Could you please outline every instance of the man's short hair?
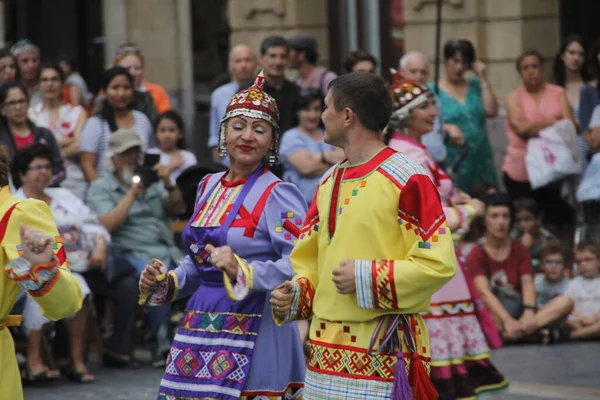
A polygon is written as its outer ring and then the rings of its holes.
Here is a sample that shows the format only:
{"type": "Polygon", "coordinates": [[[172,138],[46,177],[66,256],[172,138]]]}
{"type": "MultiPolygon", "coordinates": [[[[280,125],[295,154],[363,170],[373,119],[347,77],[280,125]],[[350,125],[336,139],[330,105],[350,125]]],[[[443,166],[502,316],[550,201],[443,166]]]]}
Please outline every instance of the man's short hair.
{"type": "Polygon", "coordinates": [[[288,42],[283,36],[274,35],[265,38],[261,43],[260,48],[260,52],[261,56],[264,56],[270,48],[275,47],[285,47],[289,52],[289,46],[288,42]]]}
{"type": "Polygon", "coordinates": [[[549,256],[552,255],[560,254],[565,262],[566,263],[568,259],[569,251],[567,251],[567,247],[563,245],[560,241],[555,239],[547,242],[543,245],[540,251],[540,260],[542,261],[549,256]]]}
{"type": "Polygon", "coordinates": [[[40,48],[28,39],[22,39],[14,44],[11,49],[11,52],[14,57],[16,57],[24,53],[32,52],[40,54],[40,48]]]}
{"type": "Polygon", "coordinates": [[[392,101],[389,93],[382,78],[374,74],[366,72],[352,72],[340,76],[334,79],[329,86],[334,104],[335,110],[339,112],[345,108],[349,108],[353,110],[361,124],[366,128],[372,131],[381,132],[388,124],[392,111],[392,101]]]}
{"type": "Polygon", "coordinates": [[[307,60],[310,64],[315,65],[318,58],[317,43],[316,39],[313,35],[305,33],[298,33],[288,39],[289,47],[299,52],[304,52],[307,60]]]}

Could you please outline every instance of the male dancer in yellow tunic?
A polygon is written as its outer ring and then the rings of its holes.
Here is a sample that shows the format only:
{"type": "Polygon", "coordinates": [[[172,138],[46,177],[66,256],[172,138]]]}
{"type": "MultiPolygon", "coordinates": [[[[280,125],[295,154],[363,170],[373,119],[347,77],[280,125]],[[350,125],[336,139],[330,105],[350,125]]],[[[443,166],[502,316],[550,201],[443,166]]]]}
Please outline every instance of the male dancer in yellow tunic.
{"type": "Polygon", "coordinates": [[[9,176],[8,155],[4,147],[0,145],[0,241],[2,250],[0,254],[0,264],[4,270],[0,272],[0,397],[4,400],[23,400],[20,376],[16,359],[13,340],[6,326],[19,326],[20,316],[8,315],[16,300],[19,291],[23,289],[39,303],[45,316],[52,320],[62,319],[75,313],[80,309],[82,302],[81,288],[68,269],[65,252],[60,243],[60,238],[48,206],[43,202],[32,199],[19,201],[11,195],[8,183],[9,176]]]}
{"type": "Polygon", "coordinates": [[[392,101],[381,79],[369,73],[350,73],[333,80],[325,101],[326,108],[322,115],[326,130],[325,141],[344,149],[347,160],[334,167],[323,177],[310,209],[300,238],[291,255],[292,265],[297,275],[272,293],[273,314],[278,324],[298,319],[312,319],[310,331],[310,355],[304,394],[304,399],[434,399],[438,397],[429,379],[429,342],[425,325],[419,314],[428,310],[431,295],[452,278],[456,270],[456,258],[451,234],[447,226],[437,190],[423,169],[404,155],[386,146],[380,138],[392,112],[392,101]]]}

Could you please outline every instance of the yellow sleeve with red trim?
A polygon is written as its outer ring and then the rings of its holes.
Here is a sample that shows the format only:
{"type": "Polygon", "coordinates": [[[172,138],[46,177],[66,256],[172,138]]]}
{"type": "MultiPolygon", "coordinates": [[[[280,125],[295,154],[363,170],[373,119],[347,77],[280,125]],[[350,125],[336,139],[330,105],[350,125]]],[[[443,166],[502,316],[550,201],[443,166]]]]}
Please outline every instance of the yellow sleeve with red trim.
{"type": "Polygon", "coordinates": [[[2,249],[5,253],[8,261],[6,268],[22,260],[21,256],[22,252],[20,233],[20,224],[34,228],[49,234],[55,238],[55,255],[59,261],[59,265],[50,273],[46,270],[43,284],[39,289],[27,292],[40,306],[44,315],[51,320],[58,320],[74,314],[82,307],[82,293],[79,284],[70,271],[66,259],[66,254],[61,242],[60,237],[48,205],[40,200],[28,199],[20,202],[11,214],[2,244],[2,249]]]}
{"type": "Polygon", "coordinates": [[[446,221],[437,190],[427,175],[415,174],[408,179],[400,194],[397,227],[402,233],[402,238],[409,252],[404,259],[390,260],[355,260],[356,286],[356,293],[359,307],[363,309],[376,309],[397,310],[404,314],[418,312],[424,302],[428,302],[431,296],[456,274],[457,262],[451,233],[446,221]]]}

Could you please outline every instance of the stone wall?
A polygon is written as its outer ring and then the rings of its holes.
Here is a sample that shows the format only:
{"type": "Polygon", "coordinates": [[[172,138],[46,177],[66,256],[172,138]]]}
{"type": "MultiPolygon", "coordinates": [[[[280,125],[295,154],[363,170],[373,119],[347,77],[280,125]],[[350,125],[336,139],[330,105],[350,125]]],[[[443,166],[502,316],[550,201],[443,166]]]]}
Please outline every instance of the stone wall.
{"type": "Polygon", "coordinates": [[[228,0],[228,10],[230,25],[232,30],[230,38],[232,47],[241,43],[245,43],[259,53],[260,43],[267,36],[276,34],[288,37],[300,31],[313,34],[317,38],[320,57],[319,63],[327,64],[329,51],[327,15],[326,10],[326,2],[322,0],[228,0]]]}
{"type": "MultiPolygon", "coordinates": [[[[471,40],[476,48],[478,57],[488,64],[488,74],[489,80],[500,102],[500,115],[496,118],[488,120],[488,133],[492,146],[499,182],[501,182],[501,167],[507,143],[504,132],[505,112],[502,100],[512,90],[521,84],[515,68],[515,61],[523,50],[536,49],[547,59],[546,70],[549,77],[551,62],[560,42],[558,2],[545,0],[444,0],[441,47],[447,40],[459,38],[471,40]]],[[[435,53],[436,0],[405,0],[405,36],[406,50],[420,50],[430,58],[432,72],[435,53]]],[[[443,77],[444,69],[442,64],[439,72],[443,77]]]]}
{"type": "MultiPolygon", "coordinates": [[[[449,39],[461,38],[471,40],[475,46],[479,58],[488,63],[490,83],[499,97],[503,98],[508,92],[519,85],[519,79],[514,66],[516,60],[522,51],[534,48],[538,50],[550,61],[559,45],[559,25],[558,2],[545,0],[444,0],[441,46],[449,39]]],[[[435,52],[435,37],[436,1],[426,0],[405,0],[405,41],[407,50],[417,49],[423,52],[433,61],[435,52]]]]}

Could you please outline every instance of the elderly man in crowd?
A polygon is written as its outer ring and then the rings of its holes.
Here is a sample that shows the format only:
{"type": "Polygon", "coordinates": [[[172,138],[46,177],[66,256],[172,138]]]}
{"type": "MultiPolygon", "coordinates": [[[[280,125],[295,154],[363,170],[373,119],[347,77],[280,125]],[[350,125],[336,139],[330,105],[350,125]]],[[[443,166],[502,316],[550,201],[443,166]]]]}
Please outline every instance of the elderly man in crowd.
{"type": "MultiPolygon", "coordinates": [[[[442,110],[440,110],[439,102],[435,101],[438,105],[438,113],[435,122],[433,131],[427,134],[422,137],[422,144],[426,146],[428,150],[438,163],[443,163],[446,158],[446,147],[444,143],[446,136],[455,146],[462,146],[464,143],[464,135],[458,126],[450,124],[443,124],[442,110]]],[[[429,77],[429,70],[428,61],[423,53],[416,51],[409,51],[400,60],[400,73],[406,79],[417,81],[425,85],[427,84],[429,77]]]]}
{"type": "MultiPolygon", "coordinates": [[[[144,269],[154,257],[160,259],[173,268],[183,257],[183,253],[175,244],[168,215],[179,215],[186,211],[181,191],[170,183],[168,169],[161,165],[155,166],[156,178],[154,183],[147,173],[137,175],[139,171],[138,161],[143,150],[143,144],[134,130],[120,129],[111,135],[109,146],[113,173],[109,173],[91,183],[87,195],[88,205],[98,216],[100,221],[112,235],[111,258],[107,270],[107,279],[111,282],[116,282],[125,277],[134,276],[137,280],[144,269]]],[[[168,305],[161,307],[153,307],[148,310],[148,326],[145,340],[152,353],[153,366],[160,367],[165,365],[164,350],[168,349],[165,336],[159,341],[159,331],[169,312],[168,305]]],[[[121,367],[130,365],[131,334],[121,333],[122,341],[119,351],[106,354],[103,362],[109,366],[121,367]]],[[[137,291],[133,290],[130,300],[134,306],[127,309],[129,316],[117,315],[115,325],[118,320],[129,318],[130,324],[121,328],[131,333],[137,299],[137,291]]]]}
{"type": "Polygon", "coordinates": [[[34,107],[42,101],[41,93],[38,86],[41,60],[40,59],[40,50],[38,46],[26,39],[25,39],[18,42],[12,47],[11,52],[16,59],[22,83],[27,87],[30,100],[30,107],[34,107]]]}
{"type": "Polygon", "coordinates": [[[253,80],[257,65],[257,61],[255,53],[246,44],[241,44],[234,47],[230,52],[228,70],[232,78],[231,82],[225,84],[215,89],[211,95],[211,104],[208,146],[211,151],[212,160],[216,163],[222,163],[229,166],[229,161],[227,157],[221,158],[218,154],[217,148],[218,142],[218,134],[221,120],[225,113],[226,108],[234,94],[245,88],[249,87],[253,80]]]}

